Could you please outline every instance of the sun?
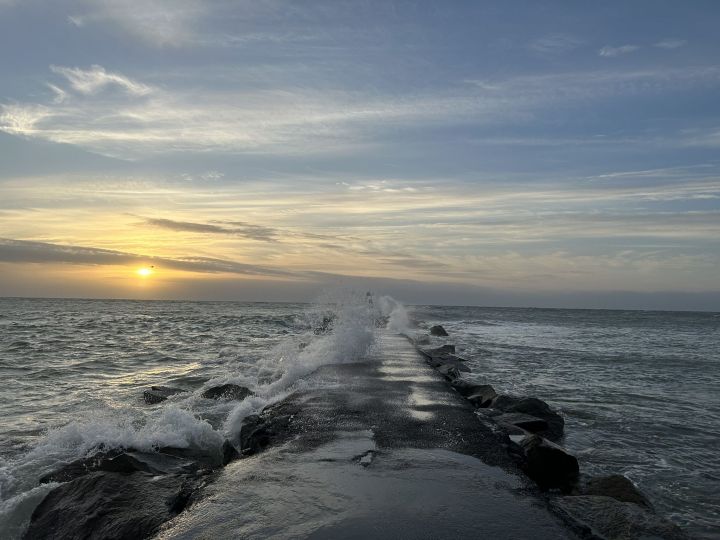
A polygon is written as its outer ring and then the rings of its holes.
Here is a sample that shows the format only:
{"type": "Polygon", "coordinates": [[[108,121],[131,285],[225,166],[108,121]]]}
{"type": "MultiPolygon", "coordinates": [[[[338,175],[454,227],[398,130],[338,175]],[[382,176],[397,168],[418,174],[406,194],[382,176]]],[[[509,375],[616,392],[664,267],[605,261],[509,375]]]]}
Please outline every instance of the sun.
{"type": "Polygon", "coordinates": [[[150,266],[152,267],[142,267],[136,270],[136,274],[143,278],[148,277],[154,273],[154,267],[150,266]]]}

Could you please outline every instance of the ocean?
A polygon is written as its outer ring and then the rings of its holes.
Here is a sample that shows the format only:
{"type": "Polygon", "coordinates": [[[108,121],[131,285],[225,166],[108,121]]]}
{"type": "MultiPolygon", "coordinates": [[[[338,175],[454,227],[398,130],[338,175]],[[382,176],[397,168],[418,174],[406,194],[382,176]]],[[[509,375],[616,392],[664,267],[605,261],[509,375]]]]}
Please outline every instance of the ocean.
{"type": "Polygon", "coordinates": [[[149,450],[157,446],[220,446],[227,435],[237,432],[244,417],[307,383],[302,377],[323,364],[360,359],[372,348],[376,321],[385,315],[394,329],[424,336],[431,325],[442,324],[451,336],[433,339],[434,344],[454,343],[473,371],[467,377],[493,385],[498,392],[537,396],[564,413],[566,424],[565,446],[580,459],[582,471],[591,474],[622,473],[631,479],[647,494],[659,512],[699,538],[718,538],[720,507],[720,460],[715,448],[720,435],[720,314],[704,313],[423,306],[403,306],[384,296],[370,305],[364,293],[338,292],[311,304],[33,299],[0,299],[0,538],[18,538],[34,507],[54,485],[38,486],[38,477],[98,447],[130,447],[149,450]],[[230,381],[250,388],[258,394],[241,402],[208,400],[199,396],[204,388],[230,381]],[[174,386],[186,391],[152,406],[143,401],[143,391],[152,385],[174,386]]]}

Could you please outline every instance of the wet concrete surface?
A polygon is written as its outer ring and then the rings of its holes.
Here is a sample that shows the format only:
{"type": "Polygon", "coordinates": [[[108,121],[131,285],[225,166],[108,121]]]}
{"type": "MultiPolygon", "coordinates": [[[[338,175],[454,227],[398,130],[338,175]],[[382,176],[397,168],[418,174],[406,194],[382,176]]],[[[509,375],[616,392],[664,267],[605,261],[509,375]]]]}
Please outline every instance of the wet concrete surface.
{"type": "Polygon", "coordinates": [[[295,393],[263,414],[288,416],[283,436],[266,450],[228,465],[194,505],[165,526],[158,538],[468,538],[490,537],[510,539],[575,538],[575,534],[552,514],[534,486],[520,474],[504,448],[504,439],[476,416],[472,407],[425,363],[404,337],[383,333],[376,351],[363,363],[326,366],[309,378],[331,386],[295,393]]]}

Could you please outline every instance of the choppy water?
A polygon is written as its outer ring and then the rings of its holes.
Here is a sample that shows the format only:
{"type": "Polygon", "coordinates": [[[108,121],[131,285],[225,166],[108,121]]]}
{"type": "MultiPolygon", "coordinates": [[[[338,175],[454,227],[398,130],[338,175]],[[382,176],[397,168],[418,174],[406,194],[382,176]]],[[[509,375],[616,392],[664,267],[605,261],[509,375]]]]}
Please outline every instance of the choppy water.
{"type": "MultiPolygon", "coordinates": [[[[373,344],[374,319],[391,311],[393,302],[379,302],[369,308],[364,295],[345,294],[317,306],[290,304],[0,299],[0,503],[0,537],[16,537],[35,506],[52,486],[37,487],[37,477],[101,444],[149,449],[154,445],[218,447],[246,415],[303,383],[302,376],[321,364],[361,358],[373,344]],[[242,403],[201,399],[201,389],[228,381],[251,387],[258,395],[242,403]],[[142,389],[155,384],[177,386],[189,391],[152,407],[142,401],[142,389]],[[336,316],[333,333],[317,335],[316,330],[331,311],[336,316]]],[[[719,525],[720,462],[714,448],[720,434],[720,317],[714,314],[610,311],[417,307],[408,310],[421,329],[441,322],[463,355],[470,358],[474,377],[492,383],[498,391],[539,396],[566,413],[567,446],[579,456],[584,471],[625,473],[642,487],[661,512],[700,537],[713,537],[719,525]]],[[[396,310],[392,323],[402,324],[402,311],[396,310]]]]}
{"type": "Polygon", "coordinates": [[[711,313],[541,309],[416,307],[413,317],[442,324],[451,336],[445,339],[456,344],[460,355],[470,358],[474,379],[492,384],[498,392],[537,396],[563,411],[566,421],[566,437],[563,444],[579,458],[584,473],[624,473],[646,493],[659,511],[698,537],[720,539],[720,454],[716,451],[720,436],[720,315],[711,313]]]}

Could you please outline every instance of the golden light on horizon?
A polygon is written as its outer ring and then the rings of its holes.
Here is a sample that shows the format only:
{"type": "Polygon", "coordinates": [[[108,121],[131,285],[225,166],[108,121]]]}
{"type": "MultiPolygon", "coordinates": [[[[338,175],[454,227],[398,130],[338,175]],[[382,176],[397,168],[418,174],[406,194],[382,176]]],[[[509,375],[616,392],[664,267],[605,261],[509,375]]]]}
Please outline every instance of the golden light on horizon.
{"type": "Polygon", "coordinates": [[[142,267],[136,270],[136,274],[144,278],[148,277],[154,273],[154,267],[142,267]]]}

